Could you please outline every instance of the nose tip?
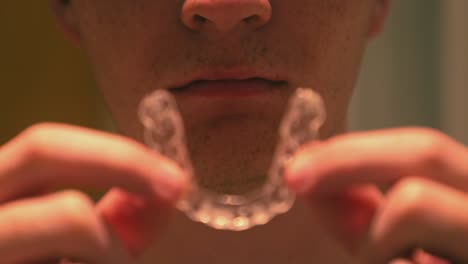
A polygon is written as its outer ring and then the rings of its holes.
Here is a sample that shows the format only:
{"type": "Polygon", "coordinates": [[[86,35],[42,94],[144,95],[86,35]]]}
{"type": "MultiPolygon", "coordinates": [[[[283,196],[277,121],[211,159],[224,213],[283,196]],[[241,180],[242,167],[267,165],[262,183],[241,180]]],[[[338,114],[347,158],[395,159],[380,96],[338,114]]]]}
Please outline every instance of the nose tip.
{"type": "Polygon", "coordinates": [[[232,30],[241,24],[245,24],[255,29],[264,25],[270,20],[272,13],[271,6],[269,0],[186,0],[182,8],[181,19],[186,26],[193,30],[202,30],[204,27],[213,26],[219,31],[223,32],[227,32],[232,30]]]}

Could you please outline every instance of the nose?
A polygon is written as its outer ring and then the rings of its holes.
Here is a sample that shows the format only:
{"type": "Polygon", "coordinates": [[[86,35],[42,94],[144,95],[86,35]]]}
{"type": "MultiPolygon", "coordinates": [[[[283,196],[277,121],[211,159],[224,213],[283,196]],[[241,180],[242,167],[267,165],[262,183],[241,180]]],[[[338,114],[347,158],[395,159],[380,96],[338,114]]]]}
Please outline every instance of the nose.
{"type": "Polygon", "coordinates": [[[228,32],[234,29],[240,25],[244,24],[254,29],[261,27],[267,23],[271,19],[272,13],[272,9],[269,0],[186,0],[182,8],[181,19],[186,26],[193,30],[201,30],[206,27],[213,26],[219,31],[224,32],[228,32]]]}

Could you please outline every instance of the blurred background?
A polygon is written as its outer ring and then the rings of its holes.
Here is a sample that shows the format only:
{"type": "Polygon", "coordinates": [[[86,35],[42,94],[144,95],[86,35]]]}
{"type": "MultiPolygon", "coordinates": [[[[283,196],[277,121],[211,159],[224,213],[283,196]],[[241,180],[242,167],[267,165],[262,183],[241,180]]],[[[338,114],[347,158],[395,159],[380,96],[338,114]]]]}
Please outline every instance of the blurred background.
{"type": "Polygon", "coordinates": [[[468,18],[468,1],[464,0],[393,0],[393,7],[384,33],[370,45],[364,61],[361,77],[357,87],[350,113],[350,127],[354,130],[363,130],[401,126],[426,126],[439,129],[468,145],[468,80],[468,18]]]}
{"type": "MultiPolygon", "coordinates": [[[[350,129],[355,130],[364,130],[402,126],[425,126],[437,128],[463,142],[468,144],[468,95],[468,16],[468,0],[394,0],[393,7],[385,32],[371,44],[365,58],[362,73],[350,112],[350,129]]],[[[4,143],[32,124],[45,121],[62,122],[105,130],[112,130],[112,124],[96,88],[89,68],[82,53],[64,40],[53,20],[47,1],[31,1],[3,0],[0,6],[0,144],[4,143]]]]}

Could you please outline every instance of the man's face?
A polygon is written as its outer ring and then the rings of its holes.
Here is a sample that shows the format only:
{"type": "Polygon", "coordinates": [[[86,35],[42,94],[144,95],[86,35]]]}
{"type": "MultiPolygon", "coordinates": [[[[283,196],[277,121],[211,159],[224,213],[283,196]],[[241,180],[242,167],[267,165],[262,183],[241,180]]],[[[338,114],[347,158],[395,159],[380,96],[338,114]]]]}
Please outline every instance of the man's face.
{"type": "Polygon", "coordinates": [[[296,87],[312,87],[323,96],[329,117],[322,131],[322,137],[328,137],[345,129],[346,111],[356,79],[363,50],[369,36],[380,27],[386,0],[183,0],[86,0],[72,1],[62,12],[66,26],[90,58],[100,87],[119,128],[127,135],[140,140],[143,131],[136,115],[138,103],[143,96],[159,88],[173,90],[184,119],[193,162],[204,183],[226,192],[242,192],[261,181],[269,164],[277,138],[277,128],[288,98],[296,87]],[[231,89],[235,91],[255,91],[254,95],[225,92],[231,89]],[[194,84],[188,89],[173,89],[187,84],[194,84]],[[225,81],[206,81],[219,78],[225,81]]]}

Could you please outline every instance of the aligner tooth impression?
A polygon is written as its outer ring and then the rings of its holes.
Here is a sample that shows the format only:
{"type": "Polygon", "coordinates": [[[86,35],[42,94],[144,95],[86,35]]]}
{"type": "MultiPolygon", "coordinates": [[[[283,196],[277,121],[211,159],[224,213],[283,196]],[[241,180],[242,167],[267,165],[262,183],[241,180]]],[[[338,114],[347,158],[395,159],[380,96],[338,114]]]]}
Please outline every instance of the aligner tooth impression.
{"type": "Polygon", "coordinates": [[[295,198],[294,194],[289,191],[283,180],[284,168],[289,159],[300,146],[314,140],[318,140],[318,130],[325,120],[325,108],[320,95],[309,88],[298,88],[290,98],[288,107],[279,127],[279,138],[266,181],[260,188],[243,195],[220,194],[201,188],[194,179],[193,169],[186,146],[184,127],[182,118],[178,110],[176,102],[172,95],[166,90],[157,90],[143,98],[139,107],[139,118],[144,127],[144,140],[148,147],[161,154],[173,160],[185,170],[191,179],[189,191],[177,204],[177,208],[182,211],[192,220],[200,222],[217,229],[239,231],[267,223],[275,216],[287,212],[293,205],[295,198]]]}

